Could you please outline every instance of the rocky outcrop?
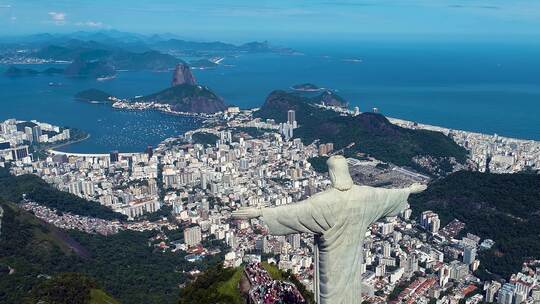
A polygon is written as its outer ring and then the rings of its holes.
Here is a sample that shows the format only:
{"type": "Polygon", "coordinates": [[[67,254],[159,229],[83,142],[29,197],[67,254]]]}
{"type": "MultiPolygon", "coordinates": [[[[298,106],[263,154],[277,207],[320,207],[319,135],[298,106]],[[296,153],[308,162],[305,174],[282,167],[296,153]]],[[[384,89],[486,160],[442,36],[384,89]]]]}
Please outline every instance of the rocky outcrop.
{"type": "Polygon", "coordinates": [[[303,92],[316,92],[321,90],[323,90],[316,85],[311,83],[302,83],[304,84],[299,84],[292,86],[292,89],[296,91],[303,92]]]}
{"type": "Polygon", "coordinates": [[[173,76],[172,85],[171,87],[146,96],[136,98],[134,101],[141,102],[154,102],[164,104],[169,104],[173,110],[182,112],[203,113],[215,113],[225,110],[226,106],[222,98],[205,86],[197,85],[194,77],[188,65],[184,63],[177,64],[173,76]]]}
{"type": "Polygon", "coordinates": [[[180,84],[150,95],[138,98],[134,101],[143,102],[153,102],[171,105],[172,109],[176,111],[199,113],[213,113],[222,111],[226,109],[223,99],[217,95],[208,88],[203,86],[186,84],[180,84]]]}
{"type": "Polygon", "coordinates": [[[330,106],[342,107],[347,108],[348,106],[348,102],[343,98],[337,94],[329,90],[327,90],[320,95],[315,98],[316,102],[322,104],[324,103],[325,105],[330,106]]]}
{"type": "Polygon", "coordinates": [[[185,84],[192,85],[196,85],[196,81],[195,78],[192,73],[190,68],[187,64],[183,63],[178,63],[180,64],[177,64],[173,75],[172,84],[173,87],[179,85],[185,84]]]}

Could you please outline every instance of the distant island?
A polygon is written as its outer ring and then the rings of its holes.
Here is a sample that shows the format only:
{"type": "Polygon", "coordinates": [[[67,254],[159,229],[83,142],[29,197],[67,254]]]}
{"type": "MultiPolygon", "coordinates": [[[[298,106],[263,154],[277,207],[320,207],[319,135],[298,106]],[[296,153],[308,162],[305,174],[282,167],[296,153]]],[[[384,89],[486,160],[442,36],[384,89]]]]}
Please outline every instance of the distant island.
{"type": "Polygon", "coordinates": [[[132,101],[137,102],[168,104],[171,105],[174,111],[198,113],[213,113],[225,110],[226,106],[222,98],[205,86],[198,85],[188,65],[183,63],[177,65],[173,75],[172,86],[156,93],[141,97],[136,98],[132,101]]]}
{"type": "Polygon", "coordinates": [[[114,96],[110,94],[100,90],[92,88],[92,89],[85,90],[77,93],[74,97],[76,100],[94,103],[103,103],[110,102],[110,97],[114,96]]]}
{"type": "Polygon", "coordinates": [[[223,111],[226,107],[222,98],[218,96],[207,87],[198,85],[181,84],[163,90],[156,93],[134,99],[135,102],[152,102],[172,105],[173,110],[181,112],[204,113],[213,113],[223,111]]]}
{"type": "Polygon", "coordinates": [[[28,68],[20,68],[12,66],[5,71],[4,74],[9,77],[17,77],[43,75],[64,75],[70,77],[81,77],[104,78],[113,77],[116,75],[116,71],[114,67],[111,63],[101,60],[87,61],[78,59],[69,64],[65,69],[57,68],[50,68],[40,71],[28,68]]]}
{"type": "Polygon", "coordinates": [[[210,88],[198,84],[188,65],[182,62],[176,65],[171,82],[171,86],[155,93],[124,100],[117,98],[111,94],[98,89],[88,89],[77,93],[74,97],[75,100],[93,103],[106,103],[111,102],[113,107],[127,109],[143,109],[156,108],[168,112],[197,113],[211,114],[225,110],[226,106],[222,98],[213,92],[210,88]]]}
{"type": "Polygon", "coordinates": [[[60,74],[64,73],[64,69],[55,68],[51,67],[41,71],[36,70],[28,68],[19,68],[14,66],[10,66],[4,73],[5,76],[11,77],[32,76],[43,74],[46,75],[60,74]]]}
{"type": "Polygon", "coordinates": [[[211,60],[207,59],[198,59],[200,60],[191,61],[190,63],[191,67],[196,68],[202,69],[213,68],[217,67],[219,64],[211,60]]]}
{"type": "Polygon", "coordinates": [[[323,89],[314,84],[310,83],[305,83],[301,84],[293,85],[291,88],[296,91],[305,92],[317,92],[323,90],[323,89]]]}

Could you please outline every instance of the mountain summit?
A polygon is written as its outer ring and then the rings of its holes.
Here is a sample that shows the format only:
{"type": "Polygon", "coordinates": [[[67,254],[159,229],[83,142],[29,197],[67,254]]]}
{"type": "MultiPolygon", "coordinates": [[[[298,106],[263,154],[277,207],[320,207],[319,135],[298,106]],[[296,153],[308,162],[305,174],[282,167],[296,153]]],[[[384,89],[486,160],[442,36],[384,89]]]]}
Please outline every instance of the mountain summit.
{"type": "Polygon", "coordinates": [[[184,63],[181,63],[177,64],[174,72],[171,86],[175,86],[184,84],[195,85],[196,85],[196,81],[194,76],[191,71],[190,67],[186,64],[184,63]]]}

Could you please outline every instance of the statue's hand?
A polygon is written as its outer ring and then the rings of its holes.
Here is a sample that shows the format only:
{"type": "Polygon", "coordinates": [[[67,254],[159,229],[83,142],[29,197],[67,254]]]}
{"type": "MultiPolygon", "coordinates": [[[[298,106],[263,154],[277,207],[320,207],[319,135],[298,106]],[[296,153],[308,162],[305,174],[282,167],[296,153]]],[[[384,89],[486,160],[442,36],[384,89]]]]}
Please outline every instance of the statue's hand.
{"type": "Polygon", "coordinates": [[[417,183],[413,183],[409,188],[410,192],[414,194],[414,193],[418,193],[422,192],[427,189],[427,185],[417,183]]]}
{"type": "Polygon", "coordinates": [[[257,208],[241,208],[237,210],[232,212],[232,218],[235,219],[239,219],[243,220],[255,218],[262,216],[262,210],[257,208]]]}

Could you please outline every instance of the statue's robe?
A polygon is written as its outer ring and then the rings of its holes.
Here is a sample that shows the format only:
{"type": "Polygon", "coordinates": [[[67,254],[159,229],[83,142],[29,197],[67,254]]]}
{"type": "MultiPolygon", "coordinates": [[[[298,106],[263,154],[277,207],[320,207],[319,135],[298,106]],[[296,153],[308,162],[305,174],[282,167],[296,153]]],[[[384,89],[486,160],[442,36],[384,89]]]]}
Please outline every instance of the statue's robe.
{"type": "Polygon", "coordinates": [[[317,194],[302,202],[262,210],[262,217],[272,235],[284,235],[296,233],[311,233],[316,235],[316,268],[315,279],[319,281],[319,289],[315,286],[319,304],[352,304],[361,303],[361,265],[363,261],[363,243],[368,226],[382,217],[396,216],[406,208],[410,189],[385,189],[354,185],[349,190],[341,191],[333,188],[317,194]]]}

